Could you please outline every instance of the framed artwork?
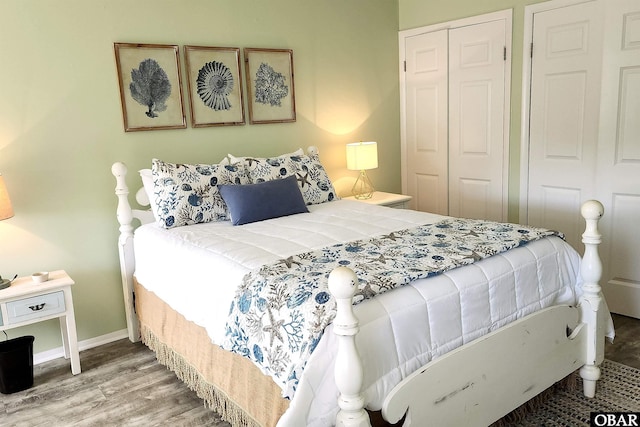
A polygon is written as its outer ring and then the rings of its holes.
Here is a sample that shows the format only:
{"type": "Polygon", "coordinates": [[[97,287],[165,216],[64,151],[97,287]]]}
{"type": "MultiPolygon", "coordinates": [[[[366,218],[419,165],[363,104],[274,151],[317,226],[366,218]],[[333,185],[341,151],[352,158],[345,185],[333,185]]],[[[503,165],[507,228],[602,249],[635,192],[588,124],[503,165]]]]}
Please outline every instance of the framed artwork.
{"type": "Polygon", "coordinates": [[[243,90],[240,77],[240,48],[231,48],[192,46],[185,46],[186,66],[190,99],[190,108],[192,127],[199,127],[234,125],[245,125],[243,90]]]}
{"type": "Polygon", "coordinates": [[[181,77],[178,45],[114,43],[116,61],[119,83],[124,125],[125,132],[135,131],[186,128],[186,122],[182,97],[181,77]]]}
{"type": "Polygon", "coordinates": [[[245,69],[249,102],[248,101],[250,124],[296,122],[293,62],[293,51],[285,49],[270,49],[244,48],[245,69]]]}

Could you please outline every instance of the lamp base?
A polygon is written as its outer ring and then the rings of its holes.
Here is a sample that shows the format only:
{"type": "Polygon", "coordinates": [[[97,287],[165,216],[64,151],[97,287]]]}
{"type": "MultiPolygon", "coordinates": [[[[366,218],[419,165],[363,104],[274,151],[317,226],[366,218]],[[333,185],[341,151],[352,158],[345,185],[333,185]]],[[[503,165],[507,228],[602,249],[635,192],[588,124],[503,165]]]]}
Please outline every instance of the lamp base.
{"type": "Polygon", "coordinates": [[[375,190],[370,180],[367,175],[365,170],[362,170],[352,188],[352,193],[356,199],[361,200],[366,200],[371,198],[375,190]]]}

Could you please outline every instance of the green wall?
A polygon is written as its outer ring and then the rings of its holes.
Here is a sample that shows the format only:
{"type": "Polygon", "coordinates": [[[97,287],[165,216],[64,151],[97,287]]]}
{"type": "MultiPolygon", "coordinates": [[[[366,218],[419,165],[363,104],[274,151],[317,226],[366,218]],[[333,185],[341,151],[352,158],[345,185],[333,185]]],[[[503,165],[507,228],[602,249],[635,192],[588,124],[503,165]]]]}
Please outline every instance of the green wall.
{"type": "MultiPolygon", "coordinates": [[[[400,192],[399,96],[397,62],[398,2],[386,0],[183,0],[1,0],[0,13],[0,166],[12,198],[16,217],[0,222],[0,275],[28,275],[35,271],[65,269],[75,280],[74,294],[79,340],[86,340],[126,328],[118,263],[115,182],[110,172],[112,162],[123,161],[130,167],[129,184],[134,187],[136,170],[149,166],[152,157],[178,162],[216,162],[229,152],[239,155],[273,155],[310,145],[319,145],[321,157],[338,189],[348,188],[354,173],[345,169],[345,143],[362,140],[376,140],[379,144],[380,167],[370,175],[379,190],[400,192]],[[124,133],[113,47],[114,42],[177,44],[181,47],[181,64],[185,78],[182,45],[282,48],[294,49],[297,119],[296,123],[237,126],[159,131],[124,133]]],[[[57,321],[8,332],[10,337],[34,333],[36,353],[61,346],[57,321]]],[[[188,118],[188,95],[183,81],[188,118]]]]}
{"type": "Polygon", "coordinates": [[[527,5],[543,2],[540,0],[459,0],[446,2],[417,0],[398,0],[399,6],[399,30],[405,30],[459,19],[507,9],[513,9],[512,56],[510,141],[509,152],[509,221],[516,223],[519,219],[520,149],[522,87],[522,72],[524,29],[524,10],[527,5]]]}

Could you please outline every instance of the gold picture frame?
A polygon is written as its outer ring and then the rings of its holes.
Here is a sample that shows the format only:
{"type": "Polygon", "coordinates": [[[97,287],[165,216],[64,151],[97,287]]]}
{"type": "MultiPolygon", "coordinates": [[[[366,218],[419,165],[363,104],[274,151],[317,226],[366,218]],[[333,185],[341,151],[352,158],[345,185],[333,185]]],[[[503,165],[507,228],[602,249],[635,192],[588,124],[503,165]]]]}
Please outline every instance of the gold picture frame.
{"type": "Polygon", "coordinates": [[[245,71],[248,96],[249,118],[251,124],[296,122],[293,57],[293,51],[289,49],[276,49],[244,48],[245,71]]]}
{"type": "Polygon", "coordinates": [[[182,96],[182,89],[179,56],[179,49],[177,45],[121,43],[114,43],[114,47],[118,77],[120,89],[120,94],[125,132],[167,129],[181,129],[186,128],[186,121],[182,96]]]}
{"type": "Polygon", "coordinates": [[[244,102],[240,70],[240,48],[194,46],[184,45],[190,101],[190,112],[192,127],[198,127],[240,125],[245,125],[244,102]]]}

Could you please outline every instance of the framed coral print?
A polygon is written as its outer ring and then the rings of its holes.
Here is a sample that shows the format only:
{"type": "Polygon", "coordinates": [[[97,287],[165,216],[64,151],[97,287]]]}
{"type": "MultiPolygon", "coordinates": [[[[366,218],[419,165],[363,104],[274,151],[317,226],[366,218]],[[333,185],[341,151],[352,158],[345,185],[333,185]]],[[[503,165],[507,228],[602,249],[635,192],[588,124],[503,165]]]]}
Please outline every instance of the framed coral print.
{"type": "Polygon", "coordinates": [[[181,77],[178,45],[114,43],[117,70],[119,82],[124,125],[125,132],[149,130],[186,128],[186,122],[182,97],[181,77]]]}
{"type": "Polygon", "coordinates": [[[249,116],[251,124],[268,123],[275,123],[296,122],[293,62],[293,50],[279,49],[244,48],[245,69],[249,102],[249,116]]]}
{"type": "Polygon", "coordinates": [[[186,70],[187,70],[190,101],[191,122],[193,127],[219,126],[230,125],[245,125],[243,92],[240,77],[240,48],[207,47],[197,46],[185,46],[186,70]]]}

